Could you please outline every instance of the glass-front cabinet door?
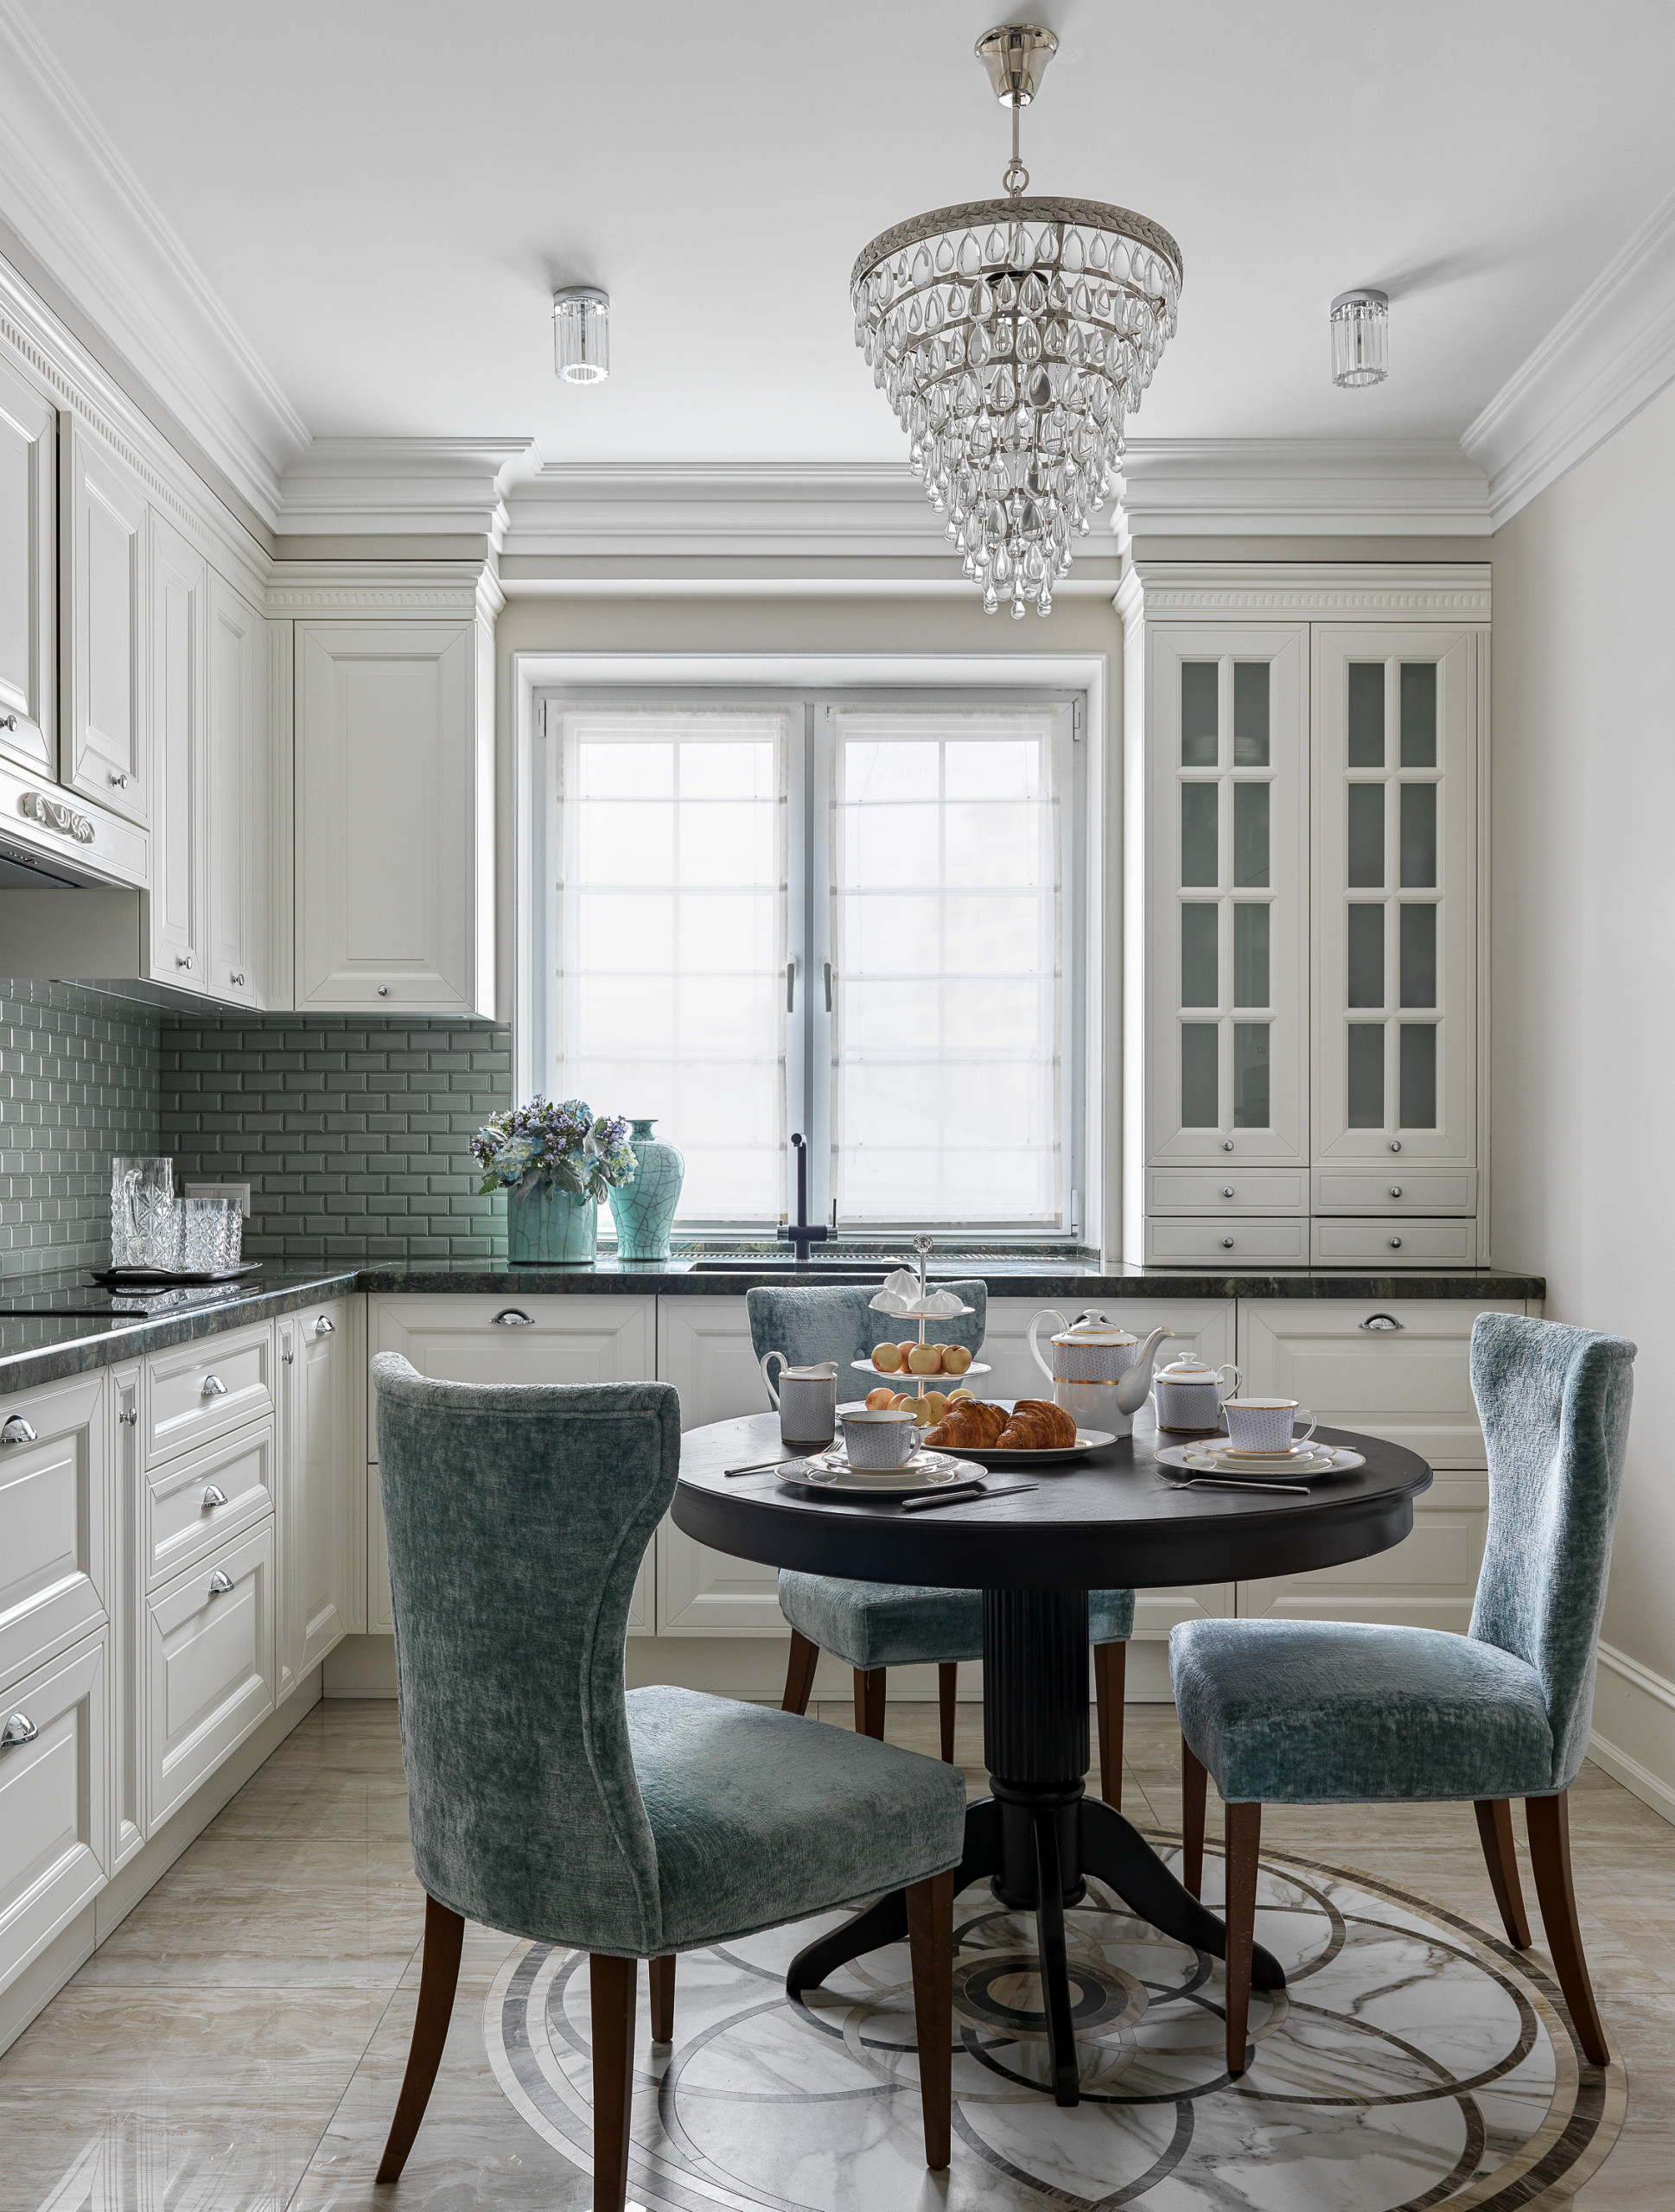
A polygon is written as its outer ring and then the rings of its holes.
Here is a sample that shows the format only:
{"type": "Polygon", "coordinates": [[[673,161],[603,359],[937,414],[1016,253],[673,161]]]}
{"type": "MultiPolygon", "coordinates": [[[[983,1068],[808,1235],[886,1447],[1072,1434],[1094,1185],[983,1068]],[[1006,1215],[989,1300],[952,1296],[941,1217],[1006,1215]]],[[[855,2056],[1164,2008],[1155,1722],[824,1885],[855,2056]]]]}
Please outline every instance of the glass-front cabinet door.
{"type": "Polygon", "coordinates": [[[1198,628],[1161,624],[1149,633],[1150,817],[1148,1154],[1150,1164],[1300,1165],[1308,1157],[1304,961],[1306,899],[1306,626],[1233,626],[1198,628]]]}
{"type": "Polygon", "coordinates": [[[1399,1183],[1399,1161],[1475,1164],[1478,728],[1486,640],[1477,631],[1403,625],[1369,628],[1317,625],[1314,631],[1314,1156],[1321,1163],[1379,1160],[1399,1183]]]}

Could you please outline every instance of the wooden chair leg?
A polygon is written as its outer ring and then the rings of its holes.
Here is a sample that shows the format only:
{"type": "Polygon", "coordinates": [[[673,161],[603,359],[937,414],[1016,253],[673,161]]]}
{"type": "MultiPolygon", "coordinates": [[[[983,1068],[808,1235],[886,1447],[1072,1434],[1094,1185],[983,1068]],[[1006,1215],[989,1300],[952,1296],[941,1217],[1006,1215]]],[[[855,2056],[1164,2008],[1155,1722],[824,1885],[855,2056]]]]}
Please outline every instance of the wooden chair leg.
{"type": "Polygon", "coordinates": [[[649,1960],[650,2006],[653,2040],[657,2043],[668,2043],[673,2038],[676,1975],[676,1955],[672,1954],[649,1960]]]}
{"type": "Polygon", "coordinates": [[[944,1763],[952,1765],[956,1763],[954,1755],[958,1675],[958,1663],[943,1662],[939,1664],[939,1707],[941,1757],[944,1763]]]}
{"type": "Polygon", "coordinates": [[[393,2183],[400,2177],[428,2104],[446,2040],[460,1967],[464,1926],[462,1916],[427,1895],[419,1995],[407,2064],[398,2103],[376,2178],[380,2183],[393,2183]]]}
{"type": "Polygon", "coordinates": [[[1195,1897],[1201,1897],[1207,1782],[1207,1770],[1197,1758],[1183,1735],[1181,1739],[1183,1842],[1182,1885],[1195,1897]]]}
{"type": "Polygon", "coordinates": [[[1583,1951],[1574,1893],[1568,1819],[1568,1792],[1556,1796],[1525,1799],[1525,1812],[1534,1878],[1548,1946],[1572,2022],[1588,2058],[1597,2066],[1608,2063],[1609,2051],[1597,2010],[1583,1951]]]}
{"type": "Polygon", "coordinates": [[[1101,1798],[1114,1809],[1121,1810],[1125,1682],[1126,1645],[1121,1642],[1093,1647],[1093,1664],[1097,1712],[1101,1798]]]}
{"type": "Polygon", "coordinates": [[[1262,1807],[1259,1803],[1231,1803],[1225,1806],[1226,1900],[1224,1912],[1226,1936],[1226,2066],[1229,2075],[1241,2075],[1246,2068],[1250,1984],[1262,1807]]]}
{"type": "Polygon", "coordinates": [[[819,1655],[818,1646],[793,1629],[791,1633],[790,1652],[781,1710],[806,1716],[812,1693],[819,1655]]]}
{"type": "Polygon", "coordinates": [[[593,2082],[594,2166],[593,2212],[624,2212],[628,2171],[638,1961],[591,1954],[589,1966],[593,2082]]]}
{"type": "Polygon", "coordinates": [[[865,1671],[857,1668],[853,1670],[856,1732],[882,1742],[884,1737],[887,1669],[881,1668],[865,1671]]]}
{"type": "Polygon", "coordinates": [[[906,1891],[927,2168],[939,2171],[948,2168],[951,2158],[952,2003],[952,1929],[953,1875],[951,1872],[908,1886],[906,1891]]]}
{"type": "Polygon", "coordinates": [[[1474,1808],[1478,1829],[1493,1894],[1510,1943],[1519,1951],[1531,1948],[1532,1937],[1522,1895],[1513,1841],[1510,1800],[1475,1801],[1474,1808]]]}

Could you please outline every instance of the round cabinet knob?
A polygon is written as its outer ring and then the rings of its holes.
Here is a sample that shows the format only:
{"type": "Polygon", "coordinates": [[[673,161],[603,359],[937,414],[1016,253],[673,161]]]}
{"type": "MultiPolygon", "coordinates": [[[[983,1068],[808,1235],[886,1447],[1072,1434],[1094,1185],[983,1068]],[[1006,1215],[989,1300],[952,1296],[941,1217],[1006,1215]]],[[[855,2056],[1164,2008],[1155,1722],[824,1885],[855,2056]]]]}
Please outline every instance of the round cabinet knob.
{"type": "Polygon", "coordinates": [[[112,772],[109,775],[109,783],[114,788],[124,790],[128,787],[131,779],[128,772],[112,772]]]}
{"type": "Polygon", "coordinates": [[[1401,1236],[1393,1236],[1389,1239],[1390,1249],[1400,1249],[1403,1243],[1401,1236]]]}
{"type": "Polygon", "coordinates": [[[137,1427],[137,1408],[131,1408],[120,1413],[118,1418],[120,1425],[137,1427]]]}
{"type": "Polygon", "coordinates": [[[0,729],[16,729],[16,714],[13,713],[0,717],[0,729]]]}
{"type": "Polygon", "coordinates": [[[242,988],[246,979],[243,972],[235,972],[231,975],[231,982],[233,986],[242,988]]]}
{"type": "Polygon", "coordinates": [[[295,1358],[294,1352],[288,1351],[282,1354],[282,1363],[289,1365],[294,1363],[295,1358]]]}
{"type": "Polygon", "coordinates": [[[1232,1153],[1235,1147],[1232,1140],[1224,1140],[1221,1147],[1225,1153],[1232,1153]]]}
{"type": "Polygon", "coordinates": [[[534,1325],[532,1317],[521,1309],[504,1309],[493,1317],[493,1325],[506,1327],[519,1327],[534,1325]]]}
{"type": "Polygon", "coordinates": [[[33,1741],[38,1736],[38,1726],[26,1714],[21,1712],[14,1712],[9,1715],[0,1733],[0,1747],[17,1745],[33,1741]]]}
{"type": "Polygon", "coordinates": [[[184,955],[177,956],[177,968],[186,970],[192,969],[194,963],[194,957],[188,953],[184,955]]]}
{"type": "Polygon", "coordinates": [[[1235,1195],[1234,1186],[1223,1186],[1221,1195],[1226,1198],[1232,1198],[1235,1195]]]}
{"type": "Polygon", "coordinates": [[[390,986],[385,985],[378,987],[378,995],[382,998],[387,998],[391,995],[390,986]]]}
{"type": "Polygon", "coordinates": [[[1402,1147],[1401,1140],[1392,1140],[1389,1145],[1389,1150],[1392,1153],[1400,1153],[1402,1147]]]}
{"type": "Polygon", "coordinates": [[[217,1569],[212,1574],[209,1580],[208,1588],[210,1594],[226,1594],[234,1587],[232,1580],[224,1570],[217,1569]]]}
{"type": "Polygon", "coordinates": [[[1223,1249],[1231,1249],[1234,1248],[1234,1238],[1228,1236],[1221,1239],[1223,1249]]]}
{"type": "Polygon", "coordinates": [[[315,1332],[317,1337],[325,1337],[335,1332],[335,1325],[328,1316],[322,1315],[315,1320],[315,1332]]]}
{"type": "Polygon", "coordinates": [[[1403,1187],[1399,1185],[1389,1186],[1388,1196],[1393,1199],[1399,1199],[1403,1194],[1403,1187]]]}
{"type": "Polygon", "coordinates": [[[207,1399],[227,1394],[227,1387],[215,1374],[207,1374],[201,1387],[201,1395],[207,1399]]]}
{"type": "Polygon", "coordinates": [[[14,1415],[8,1419],[0,1428],[0,1446],[10,1446],[31,1443],[36,1440],[36,1433],[29,1422],[22,1415],[14,1415]]]}
{"type": "Polygon", "coordinates": [[[207,1485],[203,1493],[202,1504],[205,1509],[213,1509],[225,1506],[227,1502],[226,1494],[218,1485],[212,1483],[207,1485]]]}

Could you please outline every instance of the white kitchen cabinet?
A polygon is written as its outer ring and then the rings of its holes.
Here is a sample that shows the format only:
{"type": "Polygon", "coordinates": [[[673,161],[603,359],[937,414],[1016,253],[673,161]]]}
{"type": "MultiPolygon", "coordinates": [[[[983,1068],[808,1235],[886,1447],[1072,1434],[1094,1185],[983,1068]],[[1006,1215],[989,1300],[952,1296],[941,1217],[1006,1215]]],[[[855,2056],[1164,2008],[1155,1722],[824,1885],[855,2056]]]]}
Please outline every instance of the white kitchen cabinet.
{"type": "Polygon", "coordinates": [[[61,780],[139,825],[150,820],[150,718],[146,675],[148,632],[145,579],[149,513],[143,488],[131,469],[76,419],[69,416],[60,442],[60,523],[61,780]]]}
{"type": "Polygon", "coordinates": [[[1367,1559],[1303,1573],[1239,1584],[1236,1607],[1239,1617],[1299,1620],[1319,1619],[1411,1626],[1463,1634],[1469,1624],[1487,1531],[1488,1491],[1487,1473],[1462,1471],[1438,1475],[1415,1504],[1413,1529],[1400,1545],[1367,1559]]]}
{"type": "Polygon", "coordinates": [[[51,398],[12,363],[0,359],[0,753],[51,783],[57,779],[56,410],[51,398]]]}
{"type": "Polygon", "coordinates": [[[145,1363],[145,1458],[148,1465],[235,1430],[246,1422],[271,1416],[274,1403],[272,1323],[264,1322],[171,1347],[147,1357],[145,1363]]]}
{"type": "Polygon", "coordinates": [[[0,1683],[35,1668],[105,1624],[112,1570],[102,1376],[92,1375],[0,1399],[0,1683]]]}
{"type": "Polygon", "coordinates": [[[352,1386],[358,1333],[349,1300],[336,1300],[280,1317],[277,1324],[277,1381],[276,1533],[278,1540],[276,1652],[277,1702],[283,1700],[348,1631],[363,1541],[358,1528],[362,1455],[352,1386]]]}
{"type": "MultiPolygon", "coordinates": [[[[651,1298],[506,1294],[460,1296],[417,1294],[368,1299],[368,1351],[400,1353],[419,1372],[433,1378],[480,1383],[597,1383],[653,1379],[657,1369],[657,1302],[651,1298]]],[[[384,1524],[378,1471],[375,1399],[369,1388],[367,1397],[367,1458],[371,1462],[367,1500],[367,1623],[373,1632],[388,1632],[392,1625],[384,1524]]],[[[652,1627],[653,1563],[649,1551],[635,1588],[629,1633],[648,1633],[652,1627]]]]}
{"type": "Polygon", "coordinates": [[[5,1716],[16,1715],[28,1732],[26,1740],[0,1747],[0,1989],[12,1980],[105,1886],[109,1878],[107,1631],[101,1630],[9,1686],[3,1698],[5,1716]]]}
{"type": "Polygon", "coordinates": [[[146,1494],[142,1452],[141,1403],[144,1368],[137,1360],[113,1367],[107,1376],[106,1405],[113,1565],[106,1602],[110,1620],[110,1871],[113,1876],[145,1841],[144,1771],[142,1732],[143,1578],[143,1553],[146,1494]]]}
{"type": "MultiPolygon", "coordinates": [[[[658,1377],[674,1385],[679,1395],[683,1430],[770,1409],[770,1402],[753,1349],[746,1300],[742,1296],[685,1295],[658,1300],[658,1377]]],[[[695,1541],[666,1516],[657,1534],[656,1632],[678,1636],[788,1636],[777,1600],[777,1568],[723,1554],[695,1541]]],[[[839,1399],[864,1393],[863,1377],[839,1377],[839,1399]]]]}
{"type": "Polygon", "coordinates": [[[415,1007],[491,1016],[494,1012],[493,655],[490,632],[481,622],[298,622],[296,626],[296,1001],[299,1007],[394,1014],[415,1007]]]}
{"type": "Polygon", "coordinates": [[[146,1601],[143,1659],[148,1822],[152,1833],[185,1802],[274,1707],[274,1524],[270,1517],[190,1568],[146,1601]]]}
{"type": "Polygon", "coordinates": [[[155,512],[150,518],[149,594],[151,760],[155,806],[146,932],[150,973],[152,979],[196,992],[206,988],[206,900],[205,832],[207,756],[208,567],[177,531],[155,512]]]}
{"type": "Polygon", "coordinates": [[[1487,652],[1476,628],[1404,625],[1316,626],[1314,636],[1314,1115],[1315,1163],[1388,1166],[1392,1184],[1409,1168],[1474,1166],[1477,1158],[1479,728],[1487,652]]]}
{"type": "Polygon", "coordinates": [[[266,1002],[269,988],[264,941],[267,898],[268,803],[270,784],[269,665],[265,621],[239,592],[212,570],[208,580],[207,768],[204,813],[205,905],[203,988],[220,1001],[254,1005],[266,1002]]]}

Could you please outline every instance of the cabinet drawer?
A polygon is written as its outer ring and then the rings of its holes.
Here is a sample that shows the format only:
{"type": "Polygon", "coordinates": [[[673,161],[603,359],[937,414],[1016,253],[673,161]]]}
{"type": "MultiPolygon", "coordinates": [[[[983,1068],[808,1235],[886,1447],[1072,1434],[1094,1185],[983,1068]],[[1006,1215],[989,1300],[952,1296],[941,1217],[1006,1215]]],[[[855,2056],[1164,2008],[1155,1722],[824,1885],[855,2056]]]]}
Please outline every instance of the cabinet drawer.
{"type": "Polygon", "coordinates": [[[147,1781],[150,1831],[154,1832],[206,1779],[273,1707],[273,1525],[271,1518],[188,1570],[148,1600],[144,1656],[147,1781]]]}
{"type": "Polygon", "coordinates": [[[28,1741],[0,1748],[0,1987],[5,1986],[106,1884],[107,1867],[108,1631],[102,1631],[12,1685],[4,1700],[4,1713],[20,1713],[34,1732],[28,1741]]]}
{"type": "MultiPolygon", "coordinates": [[[[477,1383],[586,1383],[653,1379],[656,1365],[655,1301],[650,1298],[532,1295],[494,1292],[463,1296],[418,1294],[372,1299],[368,1303],[369,1352],[396,1351],[429,1378],[477,1383]]],[[[375,1395],[367,1390],[368,1458],[377,1459],[375,1395]]]]}
{"type": "Polygon", "coordinates": [[[1375,1220],[1325,1217],[1314,1221],[1312,1243],[1315,1264],[1326,1266],[1359,1264],[1388,1269],[1417,1266],[1472,1266],[1476,1260],[1476,1224],[1474,1218],[1375,1220]]]}
{"type": "Polygon", "coordinates": [[[274,1434],[271,1422],[168,1462],[147,1478],[145,1507],[146,1587],[155,1589],[271,1511],[273,1503],[274,1434]]]}
{"type": "Polygon", "coordinates": [[[1309,1223],[1305,1216],[1285,1218],[1247,1218],[1231,1223],[1169,1218],[1147,1220],[1145,1259],[1149,1264],[1242,1268],[1251,1264],[1301,1266],[1308,1261],[1309,1223]]]}
{"type": "Polygon", "coordinates": [[[0,1397],[0,1440],[10,1434],[15,1441],[0,1441],[0,1682],[31,1669],[104,1623],[108,1586],[102,1380],[94,1376],[44,1391],[0,1397]]]}
{"type": "Polygon", "coordinates": [[[1155,1167],[1147,1172],[1147,1211],[1149,1214],[1224,1215],[1300,1213],[1308,1211],[1308,1179],[1302,1171],[1155,1167]]]}
{"type": "Polygon", "coordinates": [[[271,1324],[177,1346],[151,1356],[147,1362],[147,1460],[150,1464],[227,1433],[245,1422],[272,1414],[273,1406],[273,1339],[271,1324]]]}
{"type": "Polygon", "coordinates": [[[1248,1393],[1293,1396],[1312,1408],[1322,1424],[1367,1432],[1415,1451],[1436,1467],[1483,1467],[1487,1460],[1470,1387],[1468,1358],[1472,1326],[1480,1312],[1523,1312],[1521,1302],[1480,1305],[1474,1301],[1385,1299],[1362,1301],[1303,1299],[1240,1301],[1239,1357],[1248,1393]]]}
{"type": "Polygon", "coordinates": [[[1324,1167],[1315,1172],[1315,1211],[1322,1213],[1369,1215],[1385,1214],[1441,1215],[1473,1213],[1476,1208],[1476,1171],[1422,1168],[1411,1171],[1392,1166],[1389,1171],[1324,1167]]]}

